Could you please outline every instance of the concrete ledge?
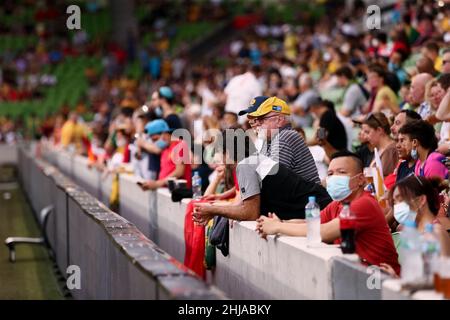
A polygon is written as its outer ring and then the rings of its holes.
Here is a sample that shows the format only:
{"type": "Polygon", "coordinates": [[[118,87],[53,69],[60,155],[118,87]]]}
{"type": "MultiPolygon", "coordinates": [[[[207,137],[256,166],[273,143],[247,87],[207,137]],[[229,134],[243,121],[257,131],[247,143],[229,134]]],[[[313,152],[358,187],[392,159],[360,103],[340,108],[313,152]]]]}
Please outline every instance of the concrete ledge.
{"type": "Polygon", "coordinates": [[[184,261],[185,252],[184,229],[184,224],[186,207],[190,199],[175,203],[171,199],[171,195],[168,189],[164,188],[157,191],[157,198],[158,240],[159,240],[158,245],[179,261],[184,261]]]}
{"type": "MultiPolygon", "coordinates": [[[[58,170],[45,161],[34,159],[31,153],[21,149],[20,160],[20,169],[27,170],[32,174],[28,177],[23,176],[25,184],[31,186],[30,199],[35,210],[45,203],[50,202],[55,206],[54,220],[48,227],[52,236],[51,245],[55,253],[57,263],[62,273],[66,274],[67,265],[75,265],[81,268],[81,289],[73,289],[72,294],[77,299],[172,299],[185,298],[225,299],[224,293],[206,284],[191,271],[181,265],[147,238],[129,221],[113,212],[95,198],[61,174],[58,170]]],[[[77,167],[76,161],[70,162],[75,164],[72,169],[77,167]]],[[[65,158],[57,156],[58,161],[65,158]]]]}
{"type": "Polygon", "coordinates": [[[138,228],[142,232],[153,241],[156,241],[157,217],[155,213],[156,209],[156,196],[155,192],[144,192],[137,184],[138,179],[132,175],[122,174],[119,179],[120,214],[128,220],[134,223],[138,228]]]}
{"type": "Polygon", "coordinates": [[[391,278],[377,269],[367,267],[356,261],[347,259],[345,254],[341,257],[337,257],[333,259],[332,275],[333,299],[340,300],[380,300],[382,295],[381,293],[382,283],[386,280],[391,278]]]}
{"type": "MultiPolygon", "coordinates": [[[[364,266],[344,259],[340,249],[336,246],[323,244],[320,248],[308,248],[304,237],[270,237],[266,240],[261,239],[255,231],[256,222],[239,222],[230,231],[230,253],[228,257],[223,257],[220,251],[216,251],[217,263],[216,269],[208,274],[208,282],[215,285],[226,293],[228,297],[236,299],[382,299],[382,290],[371,290],[367,288],[368,275],[364,266]]],[[[178,203],[172,202],[170,192],[166,189],[161,189],[156,192],[144,192],[136,184],[136,178],[130,175],[121,174],[119,179],[120,183],[120,211],[123,217],[135,225],[142,233],[150,238],[163,250],[179,262],[184,260],[185,251],[184,236],[184,220],[186,207],[191,199],[184,199],[178,203]]],[[[109,204],[109,195],[111,190],[112,176],[100,177],[92,170],[88,169],[85,159],[70,156],[66,153],[44,148],[43,154],[46,159],[52,159],[62,166],[62,171],[68,172],[95,197],[105,204],[109,204]]],[[[157,297],[174,297],[165,293],[161,282],[157,289],[157,297]]],[[[166,280],[168,289],[172,279],[166,280]]],[[[116,270],[117,274],[122,274],[120,270],[116,270]]],[[[385,279],[383,276],[381,280],[383,284],[385,279]]]]}
{"type": "Polygon", "coordinates": [[[221,253],[217,252],[217,268],[214,281],[216,285],[227,293],[230,297],[238,299],[330,299],[332,296],[330,284],[331,258],[341,254],[340,249],[324,244],[319,248],[308,248],[306,244],[306,238],[300,237],[277,237],[271,236],[266,240],[261,239],[255,231],[256,222],[241,222],[235,224],[230,231],[230,253],[228,257],[223,257],[221,253]]]}

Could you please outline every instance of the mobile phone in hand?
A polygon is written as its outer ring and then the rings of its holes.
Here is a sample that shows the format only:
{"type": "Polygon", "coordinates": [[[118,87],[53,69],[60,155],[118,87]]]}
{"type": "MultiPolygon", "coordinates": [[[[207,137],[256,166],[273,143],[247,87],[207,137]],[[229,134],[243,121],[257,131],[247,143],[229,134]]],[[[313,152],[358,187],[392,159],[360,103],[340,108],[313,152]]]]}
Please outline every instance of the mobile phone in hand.
{"type": "Polygon", "coordinates": [[[144,181],[139,181],[135,183],[137,183],[137,185],[138,185],[142,188],[144,184],[144,181]]]}
{"type": "Polygon", "coordinates": [[[317,139],[320,140],[326,140],[328,135],[328,133],[326,129],[324,128],[319,128],[317,131],[317,139]]]}

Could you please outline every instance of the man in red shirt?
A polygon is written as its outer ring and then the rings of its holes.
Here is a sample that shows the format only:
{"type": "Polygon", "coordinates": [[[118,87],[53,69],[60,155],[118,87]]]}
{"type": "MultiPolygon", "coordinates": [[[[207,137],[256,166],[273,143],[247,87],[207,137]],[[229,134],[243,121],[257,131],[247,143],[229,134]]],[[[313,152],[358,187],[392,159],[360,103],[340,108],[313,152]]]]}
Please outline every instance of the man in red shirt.
{"type": "Polygon", "coordinates": [[[186,142],[175,137],[173,139],[168,125],[163,119],[160,119],[152,121],[150,130],[157,132],[159,134],[151,134],[152,140],[155,140],[155,145],[161,150],[160,165],[160,170],[158,180],[148,180],[141,184],[142,189],[147,190],[154,190],[158,188],[166,186],[168,178],[174,177],[180,179],[185,179],[187,183],[187,188],[191,188],[191,177],[192,173],[191,164],[191,155],[190,150],[186,142]]]}
{"type": "MultiPolygon", "coordinates": [[[[365,263],[373,265],[379,265],[385,263],[391,264],[398,275],[400,271],[400,266],[398,262],[398,257],[391,234],[382,210],[377,201],[372,195],[363,190],[366,183],[361,162],[355,155],[347,151],[343,151],[334,154],[329,166],[327,184],[327,190],[334,201],[321,211],[321,236],[323,242],[339,244],[341,240],[339,215],[344,203],[350,203],[350,210],[356,215],[356,252],[365,263]],[[334,182],[340,180],[339,184],[334,182]]],[[[261,216],[258,220],[257,231],[264,237],[268,234],[282,234],[290,236],[306,236],[307,226],[304,220],[295,220],[281,221],[274,213],[267,217],[261,216]]]]}

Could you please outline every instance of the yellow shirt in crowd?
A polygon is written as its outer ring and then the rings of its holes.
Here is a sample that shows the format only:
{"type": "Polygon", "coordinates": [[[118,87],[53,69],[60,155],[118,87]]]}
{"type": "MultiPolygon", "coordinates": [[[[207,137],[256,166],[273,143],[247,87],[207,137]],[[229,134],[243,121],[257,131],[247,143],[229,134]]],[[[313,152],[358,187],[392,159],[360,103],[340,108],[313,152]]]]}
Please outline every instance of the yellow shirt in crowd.
{"type": "Polygon", "coordinates": [[[439,72],[443,71],[442,70],[443,61],[441,57],[440,56],[436,58],[434,66],[435,70],[437,70],[439,72]]]}
{"type": "Polygon", "coordinates": [[[381,105],[379,104],[383,105],[388,102],[390,106],[394,106],[398,105],[398,100],[397,96],[391,88],[386,85],[379,89],[375,98],[375,101],[374,106],[381,105]]]}
{"type": "Polygon", "coordinates": [[[61,144],[64,148],[71,144],[74,144],[77,150],[81,150],[82,148],[82,139],[85,133],[84,128],[81,124],[76,123],[72,121],[66,121],[61,130],[61,144]]]}

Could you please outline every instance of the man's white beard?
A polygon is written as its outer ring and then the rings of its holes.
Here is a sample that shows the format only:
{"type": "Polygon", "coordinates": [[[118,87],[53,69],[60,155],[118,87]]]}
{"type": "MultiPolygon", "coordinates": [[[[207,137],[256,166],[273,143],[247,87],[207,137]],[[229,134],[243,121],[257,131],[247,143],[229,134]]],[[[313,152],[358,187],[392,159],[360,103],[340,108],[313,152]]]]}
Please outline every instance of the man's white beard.
{"type": "Polygon", "coordinates": [[[254,144],[257,151],[259,154],[262,150],[265,142],[267,140],[266,131],[265,129],[260,129],[262,130],[258,130],[258,134],[254,144]]]}

